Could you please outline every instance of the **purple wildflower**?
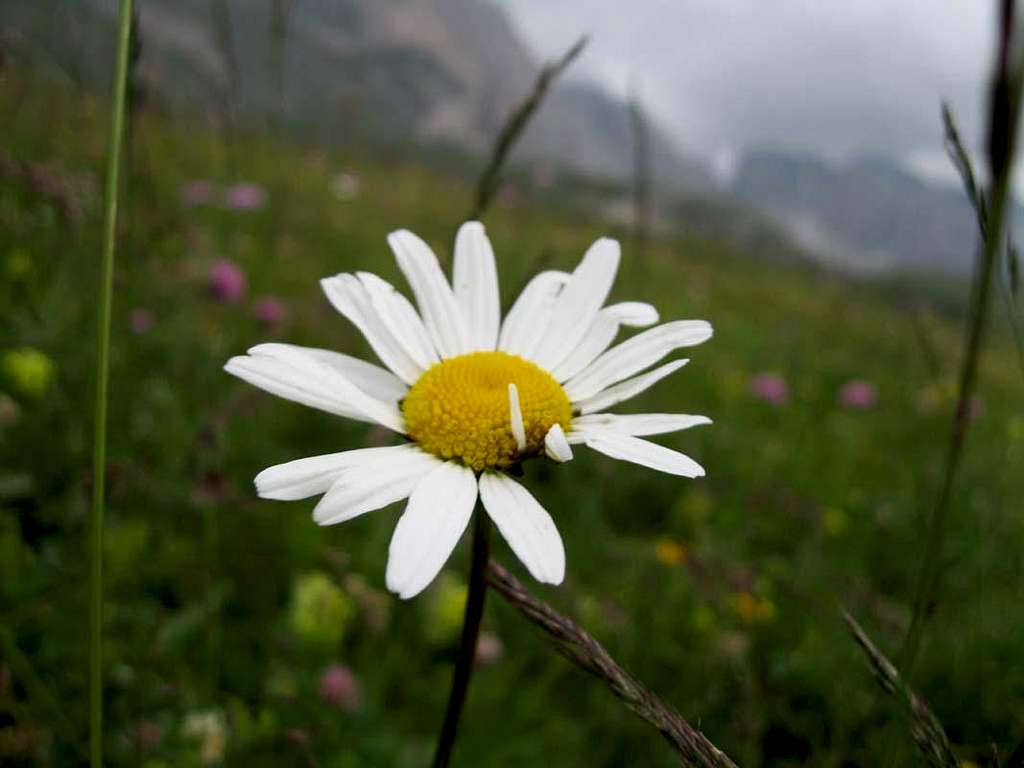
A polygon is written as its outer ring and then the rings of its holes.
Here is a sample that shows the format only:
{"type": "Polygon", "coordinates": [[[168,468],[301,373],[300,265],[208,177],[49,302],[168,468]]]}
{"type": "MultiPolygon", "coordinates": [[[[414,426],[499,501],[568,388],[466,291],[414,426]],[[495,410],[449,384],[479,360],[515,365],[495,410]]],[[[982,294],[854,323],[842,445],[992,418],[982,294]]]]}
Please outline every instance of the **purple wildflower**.
{"type": "Polygon", "coordinates": [[[262,325],[271,330],[279,328],[284,324],[288,316],[288,307],[279,299],[272,296],[266,296],[256,299],[255,304],[254,311],[257,318],[262,325]]]}
{"type": "Polygon", "coordinates": [[[842,408],[864,410],[872,408],[876,405],[878,397],[876,387],[872,383],[862,380],[851,380],[841,388],[839,395],[839,401],[842,408]]]}
{"type": "Polygon", "coordinates": [[[789,403],[789,389],[785,379],[779,375],[770,373],[762,373],[754,376],[750,383],[750,391],[753,396],[775,406],[782,406],[789,403]]]}
{"type": "Polygon", "coordinates": [[[261,185],[253,183],[240,183],[228,187],[225,192],[225,204],[230,210],[242,211],[258,210],[265,205],[267,198],[266,190],[261,185]]]}
{"type": "Polygon", "coordinates": [[[245,275],[239,266],[233,262],[221,259],[214,262],[211,267],[208,276],[208,283],[211,293],[215,299],[227,304],[234,304],[239,302],[244,296],[246,289],[245,275]]]}
{"type": "Polygon", "coordinates": [[[350,712],[357,710],[361,702],[361,694],[360,687],[353,673],[345,666],[341,664],[333,664],[324,671],[320,680],[319,691],[321,699],[326,705],[350,712]]]}
{"type": "Polygon", "coordinates": [[[136,308],[131,311],[129,321],[131,332],[138,335],[148,332],[154,326],[154,319],[152,314],[149,310],[142,308],[136,308]]]}

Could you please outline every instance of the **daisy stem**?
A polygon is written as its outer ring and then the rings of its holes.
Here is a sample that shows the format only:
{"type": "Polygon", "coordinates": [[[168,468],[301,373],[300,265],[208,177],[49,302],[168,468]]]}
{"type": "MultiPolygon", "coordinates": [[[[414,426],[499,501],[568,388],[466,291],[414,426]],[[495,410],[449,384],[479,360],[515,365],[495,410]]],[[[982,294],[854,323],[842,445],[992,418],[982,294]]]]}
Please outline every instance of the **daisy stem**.
{"type": "Polygon", "coordinates": [[[90,765],[94,768],[101,766],[103,757],[102,710],[102,642],[103,598],[102,569],[109,361],[113,277],[121,151],[124,121],[132,7],[132,0],[120,0],[118,40],[108,143],[103,240],[98,301],[99,310],[97,337],[95,408],[93,451],[92,501],[90,519],[91,562],[90,567],[90,640],[89,645],[90,667],[90,765]]]}
{"type": "Polygon", "coordinates": [[[491,529],[489,518],[481,509],[476,511],[472,541],[472,556],[469,579],[469,584],[459,651],[453,675],[453,680],[445,716],[433,762],[433,768],[446,768],[450,761],[474,663],[487,586],[486,577],[487,565],[489,560],[491,529]]]}

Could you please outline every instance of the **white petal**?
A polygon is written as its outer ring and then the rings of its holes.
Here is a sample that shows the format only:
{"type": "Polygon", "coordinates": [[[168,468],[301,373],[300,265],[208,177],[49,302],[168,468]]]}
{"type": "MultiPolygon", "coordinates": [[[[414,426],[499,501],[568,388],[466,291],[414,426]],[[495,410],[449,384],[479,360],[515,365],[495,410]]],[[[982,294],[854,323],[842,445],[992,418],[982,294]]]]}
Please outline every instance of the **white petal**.
{"type": "Polygon", "coordinates": [[[480,476],[479,484],[480,496],[485,508],[512,550],[539,582],[558,585],[563,581],[565,570],[565,553],[561,538],[551,517],[529,492],[513,479],[504,474],[487,472],[480,476]]]}
{"type": "Polygon", "coordinates": [[[551,374],[558,382],[563,382],[573,377],[585,368],[610,346],[621,326],[641,327],[650,325],[658,321],[658,312],[652,305],[639,302],[624,302],[603,308],[598,312],[586,333],[574,349],[557,365],[551,370],[551,374]]]}
{"type": "Polygon", "coordinates": [[[421,318],[407,298],[401,294],[388,282],[371,273],[361,272],[357,274],[365,288],[373,306],[395,339],[405,351],[421,368],[426,369],[438,362],[439,358],[421,318]]]}
{"type": "Polygon", "coordinates": [[[405,432],[404,421],[396,403],[378,400],[360,389],[338,371],[319,362],[312,357],[285,345],[273,345],[269,350],[265,348],[252,355],[232,357],[225,366],[226,371],[256,386],[281,397],[348,418],[380,424],[400,433],[405,432]]]}
{"type": "Polygon", "coordinates": [[[686,455],[657,444],[632,436],[607,433],[589,438],[584,443],[589,447],[612,458],[626,461],[667,473],[691,478],[702,477],[705,473],[702,467],[686,455]]]}
{"type": "Polygon", "coordinates": [[[382,362],[407,384],[413,385],[425,369],[415,361],[395,338],[393,333],[374,307],[364,285],[354,275],[340,274],[336,276],[322,279],[321,286],[332,305],[358,328],[382,362]]]}
{"type": "Polygon", "coordinates": [[[573,456],[572,450],[560,425],[555,423],[548,431],[545,437],[545,452],[548,457],[557,462],[564,463],[572,460],[573,456]]]}
{"type": "Polygon", "coordinates": [[[497,342],[500,319],[499,287],[493,250],[482,223],[473,221],[464,223],[457,232],[454,249],[453,284],[455,296],[465,320],[472,350],[495,350],[497,342]]]}
{"type": "Polygon", "coordinates": [[[507,315],[501,329],[498,346],[499,350],[529,358],[543,338],[557,297],[560,291],[570,278],[567,272],[555,271],[545,271],[534,276],[521,293],[507,315]]]}
{"type": "Polygon", "coordinates": [[[442,358],[454,357],[471,351],[468,334],[463,317],[451,288],[443,274],[435,254],[425,242],[413,233],[406,230],[399,230],[388,235],[388,242],[394,253],[399,267],[408,281],[415,295],[424,322],[436,349],[442,358]]]}
{"type": "Polygon", "coordinates": [[[647,327],[658,322],[659,316],[657,309],[651,304],[640,302],[623,302],[608,306],[601,310],[611,313],[622,325],[630,327],[647,327]]]}
{"type": "Polygon", "coordinates": [[[333,368],[367,394],[383,401],[390,402],[401,400],[410,388],[400,379],[388,370],[363,360],[330,350],[277,343],[264,343],[251,348],[249,354],[265,354],[275,357],[275,350],[283,348],[306,354],[321,364],[333,368]]]}
{"type": "Polygon", "coordinates": [[[390,543],[386,579],[387,588],[406,599],[419,593],[433,580],[450,555],[469,522],[477,497],[477,481],[472,469],[451,462],[445,462],[425,476],[412,491],[407,508],[399,520],[390,543]]]}
{"type": "Polygon", "coordinates": [[[575,403],[593,396],[609,386],[645,369],[676,349],[699,344],[707,340],[712,334],[711,325],[704,321],[675,321],[658,326],[637,335],[604,353],[582,372],[567,382],[564,388],[571,401],[575,403]]]}
{"type": "Polygon", "coordinates": [[[688,363],[689,359],[680,359],[665,364],[646,373],[621,382],[591,397],[575,403],[576,408],[582,415],[599,412],[618,403],[629,399],[641,393],[659,381],[688,363]]]}
{"type": "Polygon", "coordinates": [[[574,417],[572,424],[572,432],[569,437],[570,442],[575,443],[585,442],[588,436],[607,433],[637,436],[647,436],[674,432],[712,423],[708,417],[700,415],[674,414],[647,414],[621,415],[601,413],[574,417]]]}
{"type": "Polygon", "coordinates": [[[617,334],[620,326],[639,327],[648,326],[658,321],[658,312],[652,305],[639,302],[624,302],[603,308],[598,312],[586,333],[576,346],[562,361],[551,370],[551,374],[558,382],[563,382],[573,377],[584,369],[609,347],[617,334]]]}
{"type": "Polygon", "coordinates": [[[620,261],[620,247],[617,241],[607,238],[601,238],[590,247],[560,295],[553,310],[544,338],[531,359],[543,368],[550,370],[563,360],[576,346],[584,336],[609,293],[620,261]]]}
{"type": "Polygon", "coordinates": [[[419,452],[417,447],[410,445],[359,449],[304,458],[269,467],[258,474],[254,481],[258,495],[263,498],[282,500],[295,500],[325,493],[345,470],[383,459],[397,458],[411,450],[419,452]]]}
{"type": "Polygon", "coordinates": [[[611,345],[620,328],[620,322],[610,313],[602,309],[597,315],[584,336],[573,350],[557,365],[550,372],[553,378],[560,382],[568,380],[584,369],[611,345]]]}
{"type": "Polygon", "coordinates": [[[508,385],[508,393],[510,408],[510,419],[511,431],[516,441],[519,452],[523,452],[527,447],[525,430],[517,388],[515,384],[510,382],[508,385]]]}
{"type": "Polygon", "coordinates": [[[403,453],[379,460],[365,462],[360,466],[350,467],[342,471],[336,480],[314,509],[313,518],[319,525],[330,525],[346,521],[363,514],[407,498],[423,478],[443,462],[414,446],[402,446],[410,449],[403,453]]]}

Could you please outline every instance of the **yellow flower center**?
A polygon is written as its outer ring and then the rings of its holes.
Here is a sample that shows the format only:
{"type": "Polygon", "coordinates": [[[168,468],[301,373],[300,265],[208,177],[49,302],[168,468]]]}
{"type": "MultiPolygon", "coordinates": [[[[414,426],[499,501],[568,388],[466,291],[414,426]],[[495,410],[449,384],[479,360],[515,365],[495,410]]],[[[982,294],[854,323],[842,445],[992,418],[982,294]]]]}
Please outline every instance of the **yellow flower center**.
{"type": "Polygon", "coordinates": [[[444,459],[455,459],[478,471],[491,468],[505,468],[541,450],[548,430],[557,423],[568,433],[572,414],[570,401],[557,381],[547,372],[525,359],[502,352],[475,352],[441,361],[426,371],[409,390],[401,406],[409,436],[424,450],[444,459]],[[526,448],[520,451],[512,431],[509,392],[509,383],[516,384],[526,439],[526,448]]]}

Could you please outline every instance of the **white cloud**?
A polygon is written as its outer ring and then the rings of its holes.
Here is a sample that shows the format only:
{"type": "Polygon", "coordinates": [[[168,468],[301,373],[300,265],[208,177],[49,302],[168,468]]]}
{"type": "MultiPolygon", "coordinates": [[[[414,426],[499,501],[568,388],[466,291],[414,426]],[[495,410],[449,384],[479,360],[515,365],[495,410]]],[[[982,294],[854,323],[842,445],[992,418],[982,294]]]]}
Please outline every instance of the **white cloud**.
{"type": "Polygon", "coordinates": [[[985,78],[991,62],[995,3],[976,0],[771,0],[580,0],[521,0],[504,4],[538,54],[547,57],[563,50],[582,32],[592,32],[591,46],[576,66],[576,75],[598,80],[620,94],[628,81],[638,82],[649,107],[682,144],[710,159],[751,146],[768,145],[836,157],[858,152],[885,151],[901,157],[910,166],[928,165],[920,159],[941,157],[940,99],[950,99],[970,143],[978,145],[985,101],[985,78]]]}

